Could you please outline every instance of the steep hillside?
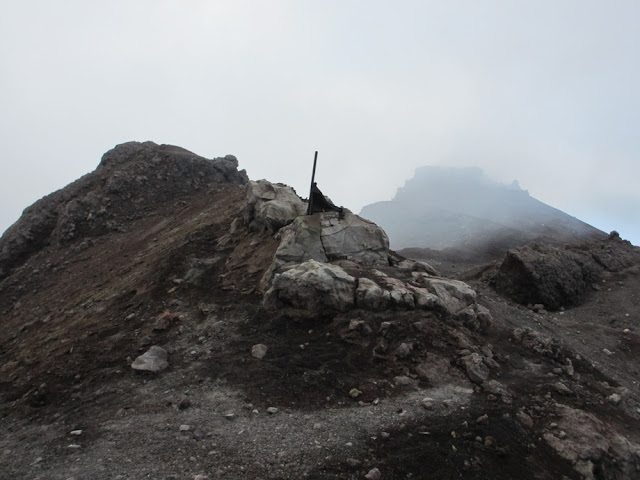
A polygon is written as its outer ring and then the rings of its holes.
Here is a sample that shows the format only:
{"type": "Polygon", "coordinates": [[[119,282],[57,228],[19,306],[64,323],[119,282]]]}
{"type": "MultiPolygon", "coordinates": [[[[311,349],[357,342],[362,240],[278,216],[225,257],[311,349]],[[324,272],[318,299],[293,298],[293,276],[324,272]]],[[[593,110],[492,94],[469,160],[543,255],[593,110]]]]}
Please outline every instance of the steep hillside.
{"type": "Polygon", "coordinates": [[[0,240],[2,251],[0,365],[0,478],[69,479],[346,479],[510,479],[626,479],[640,476],[640,371],[634,360],[640,349],[640,250],[612,235],[573,251],[542,245],[516,250],[508,261],[467,269],[456,278],[447,278],[427,263],[409,260],[390,250],[388,237],[379,226],[347,211],[304,215],[306,203],[284,184],[249,180],[232,156],[208,161],[182,149],[148,143],[126,143],[106,153],[96,171],[33,205],[0,240]],[[540,297],[563,304],[552,313],[543,305],[519,305],[529,284],[540,297]],[[554,283],[557,270],[567,273],[554,283]]]}
{"type": "Polygon", "coordinates": [[[498,251],[502,254],[506,249],[524,244],[532,240],[559,243],[580,241],[586,238],[604,236],[602,232],[568,215],[533,198],[516,184],[509,186],[499,184],[486,178],[479,168],[454,168],[422,167],[417,169],[414,177],[398,190],[393,200],[365,206],[360,214],[380,225],[389,233],[392,247],[396,249],[411,248],[422,248],[440,251],[450,251],[454,254],[490,258],[498,251]]]}

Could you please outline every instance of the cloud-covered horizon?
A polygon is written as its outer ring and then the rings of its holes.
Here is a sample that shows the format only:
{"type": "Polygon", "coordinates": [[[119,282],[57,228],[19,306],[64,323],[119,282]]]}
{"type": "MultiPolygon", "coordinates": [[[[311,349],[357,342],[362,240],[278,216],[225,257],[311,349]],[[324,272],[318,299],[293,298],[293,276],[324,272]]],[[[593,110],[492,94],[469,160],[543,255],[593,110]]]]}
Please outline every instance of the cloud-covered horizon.
{"type": "Polygon", "coordinates": [[[366,204],[391,198],[420,165],[480,166],[490,178],[507,184],[515,180],[534,197],[606,231],[615,230],[640,245],[639,139],[636,132],[640,119],[640,33],[637,28],[640,6],[637,2],[553,1],[526,2],[472,1],[431,2],[331,1],[321,3],[289,0],[260,1],[116,1],[100,4],[75,0],[25,1],[9,4],[0,20],[0,157],[2,161],[0,231],[4,231],[29,204],[96,168],[102,154],[117,144],[132,140],[174,144],[209,158],[233,153],[252,179],[264,178],[289,184],[306,197],[314,150],[319,150],[318,183],[333,200],[357,212],[366,204]]]}

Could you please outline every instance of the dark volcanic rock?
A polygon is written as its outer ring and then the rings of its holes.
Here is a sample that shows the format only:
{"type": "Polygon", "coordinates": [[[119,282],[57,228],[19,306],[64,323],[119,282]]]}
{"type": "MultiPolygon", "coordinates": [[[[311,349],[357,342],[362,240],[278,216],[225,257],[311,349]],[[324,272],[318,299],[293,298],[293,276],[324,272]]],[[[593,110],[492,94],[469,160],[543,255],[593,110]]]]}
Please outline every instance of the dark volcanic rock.
{"type": "Polygon", "coordinates": [[[64,188],[44,197],[26,209],[20,219],[6,231],[0,240],[0,279],[6,277],[12,269],[21,265],[32,255],[48,245],[63,245],[84,237],[93,237],[124,229],[127,222],[143,216],[150,208],[217,183],[231,183],[243,185],[248,181],[245,171],[238,171],[238,161],[232,156],[208,160],[179,147],[167,145],[158,145],[152,142],[129,142],[117,146],[104,154],[96,170],[82,177],[64,188]]]}
{"type": "Polygon", "coordinates": [[[599,280],[602,270],[588,254],[534,243],[517,249],[509,250],[495,278],[496,289],[521,304],[544,304],[546,309],[555,310],[563,306],[569,306],[579,304],[591,284],[599,280]]]}
{"type": "Polygon", "coordinates": [[[617,272],[640,262],[640,249],[621,239],[614,231],[607,239],[601,242],[592,242],[577,246],[566,246],[562,248],[535,243],[508,251],[494,279],[496,289],[518,303],[525,304],[542,304],[547,310],[556,310],[564,306],[574,306],[582,303],[586,294],[601,277],[604,272],[617,272]]]}

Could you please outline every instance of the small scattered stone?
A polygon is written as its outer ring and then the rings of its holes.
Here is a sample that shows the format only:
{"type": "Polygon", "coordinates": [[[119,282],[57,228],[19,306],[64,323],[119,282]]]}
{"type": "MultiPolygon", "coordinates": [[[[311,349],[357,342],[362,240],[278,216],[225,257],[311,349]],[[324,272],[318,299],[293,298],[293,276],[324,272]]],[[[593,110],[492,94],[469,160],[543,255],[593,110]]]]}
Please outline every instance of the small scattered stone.
{"type": "Polygon", "coordinates": [[[84,430],[78,429],[70,432],[69,434],[73,436],[78,436],[82,434],[84,430]]]}
{"type": "Polygon", "coordinates": [[[558,393],[564,395],[573,395],[573,391],[567,387],[564,383],[560,382],[556,382],[556,383],[552,385],[553,389],[558,393]]]}
{"type": "Polygon", "coordinates": [[[402,376],[398,376],[394,377],[394,383],[399,386],[408,386],[413,384],[415,382],[411,378],[407,376],[401,375],[402,376]]]}
{"type": "Polygon", "coordinates": [[[349,392],[349,396],[354,399],[359,397],[362,393],[361,391],[355,388],[352,388],[349,392]]]}
{"type": "Polygon", "coordinates": [[[495,438],[491,436],[487,436],[486,438],[485,436],[484,445],[486,447],[495,447],[497,444],[497,442],[495,438]]]}
{"type": "Polygon", "coordinates": [[[472,382],[479,384],[488,379],[489,375],[489,368],[484,364],[482,356],[477,353],[472,353],[462,358],[462,362],[465,368],[467,375],[472,382]]]}
{"type": "Polygon", "coordinates": [[[626,334],[630,333],[630,329],[628,328],[626,328],[622,331],[626,334]]]}
{"type": "Polygon", "coordinates": [[[184,425],[180,425],[179,430],[181,432],[186,432],[190,430],[190,425],[182,424],[184,425]]]}
{"type": "Polygon", "coordinates": [[[347,458],[346,462],[349,466],[354,467],[358,467],[363,463],[359,460],[351,458],[347,458]]]}
{"type": "Polygon", "coordinates": [[[267,413],[271,414],[275,414],[279,412],[278,408],[274,407],[269,407],[266,409],[267,413]]]}
{"type": "Polygon", "coordinates": [[[421,403],[422,403],[423,408],[429,410],[433,409],[434,405],[434,399],[430,397],[427,397],[423,398],[421,403]]]}
{"type": "Polygon", "coordinates": [[[152,346],[149,350],[142,355],[136,358],[131,365],[134,370],[145,371],[150,371],[154,373],[160,373],[168,367],[167,357],[168,357],[167,351],[158,346],[152,346]]]}
{"type": "Polygon", "coordinates": [[[191,405],[191,403],[188,397],[182,397],[178,404],[178,408],[179,410],[183,410],[187,408],[191,405]]]}
{"type": "Polygon", "coordinates": [[[489,418],[487,414],[484,414],[476,419],[476,423],[479,424],[488,424],[489,420],[489,418]]]}
{"type": "Polygon", "coordinates": [[[164,312],[159,316],[157,317],[153,325],[152,329],[155,331],[163,331],[168,329],[171,325],[176,317],[169,312],[164,312]]]}
{"type": "Polygon", "coordinates": [[[210,477],[206,475],[196,475],[194,478],[194,480],[210,480],[210,477]]]}
{"type": "Polygon", "coordinates": [[[560,431],[557,436],[561,439],[565,439],[567,436],[566,432],[564,431],[560,431]]]}
{"type": "Polygon", "coordinates": [[[552,429],[554,429],[558,427],[558,424],[554,422],[553,422],[548,426],[552,429]]]}
{"type": "Polygon", "coordinates": [[[402,359],[406,358],[410,356],[413,350],[413,344],[411,343],[401,343],[398,347],[395,352],[396,357],[400,359],[402,359]]]}
{"type": "Polygon", "coordinates": [[[608,402],[612,404],[613,405],[617,405],[621,403],[622,398],[619,394],[615,393],[613,393],[607,397],[608,402]]]}
{"type": "Polygon", "coordinates": [[[152,342],[152,338],[146,335],[140,339],[139,344],[142,346],[146,346],[151,344],[152,342]]]}
{"type": "Polygon", "coordinates": [[[603,348],[602,351],[604,353],[607,355],[611,355],[614,353],[609,350],[605,348],[603,348]]]}
{"type": "Polygon", "coordinates": [[[518,411],[515,416],[518,421],[524,426],[528,428],[532,428],[534,424],[534,422],[531,416],[522,411],[518,411]]]}
{"type": "Polygon", "coordinates": [[[365,475],[365,479],[370,480],[380,480],[382,477],[380,470],[377,468],[373,468],[365,475]]]}
{"type": "Polygon", "coordinates": [[[266,355],[268,351],[268,347],[266,345],[262,344],[257,344],[252,346],[251,353],[252,356],[257,359],[263,359],[266,355]]]}
{"type": "Polygon", "coordinates": [[[69,444],[67,447],[67,448],[72,449],[79,449],[82,447],[78,444],[69,444]]]}
{"type": "Polygon", "coordinates": [[[224,417],[228,420],[233,420],[235,418],[235,414],[233,413],[227,413],[229,414],[225,414],[224,417]]]}

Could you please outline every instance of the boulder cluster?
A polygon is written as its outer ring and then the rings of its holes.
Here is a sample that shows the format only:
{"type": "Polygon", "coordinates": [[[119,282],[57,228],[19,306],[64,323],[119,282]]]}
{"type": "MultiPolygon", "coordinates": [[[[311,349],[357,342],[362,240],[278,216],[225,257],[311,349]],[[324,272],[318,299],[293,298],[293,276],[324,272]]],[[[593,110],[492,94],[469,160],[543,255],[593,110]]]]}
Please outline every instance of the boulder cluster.
{"type": "Polygon", "coordinates": [[[389,249],[389,241],[386,234],[379,226],[346,210],[341,214],[334,212],[322,212],[304,216],[305,205],[290,187],[261,180],[249,182],[246,187],[246,205],[243,217],[250,229],[274,232],[280,242],[272,262],[262,278],[261,288],[264,293],[264,308],[270,311],[284,311],[291,310],[313,316],[324,317],[354,309],[374,311],[398,310],[437,310],[460,317],[469,325],[479,329],[486,328],[492,321],[488,310],[477,303],[475,291],[463,282],[439,277],[431,266],[423,262],[403,259],[389,249]]]}

